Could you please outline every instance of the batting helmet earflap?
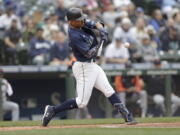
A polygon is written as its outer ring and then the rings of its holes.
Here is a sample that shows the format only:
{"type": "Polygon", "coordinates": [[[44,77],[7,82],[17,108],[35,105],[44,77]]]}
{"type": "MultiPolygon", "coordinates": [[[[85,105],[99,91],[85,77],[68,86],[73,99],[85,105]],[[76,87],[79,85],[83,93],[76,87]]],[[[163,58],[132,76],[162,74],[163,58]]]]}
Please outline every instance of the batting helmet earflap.
{"type": "Polygon", "coordinates": [[[85,19],[86,15],[85,16],[80,8],[71,8],[67,11],[66,16],[68,21],[73,20],[75,20],[80,21],[85,19]]]}

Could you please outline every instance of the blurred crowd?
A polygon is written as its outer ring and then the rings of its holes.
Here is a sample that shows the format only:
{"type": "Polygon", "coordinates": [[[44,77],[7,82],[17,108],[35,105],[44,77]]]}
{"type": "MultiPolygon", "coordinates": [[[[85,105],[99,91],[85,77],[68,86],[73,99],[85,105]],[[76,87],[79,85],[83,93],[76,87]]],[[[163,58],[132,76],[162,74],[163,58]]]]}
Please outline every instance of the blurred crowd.
{"type": "Polygon", "coordinates": [[[27,0],[29,1],[21,0],[0,0],[0,65],[57,65],[69,65],[74,58],[68,46],[68,40],[67,32],[68,26],[65,15],[68,9],[69,8],[74,6],[82,8],[87,17],[96,21],[101,21],[105,23],[109,34],[109,43],[104,46],[103,61],[105,63],[111,63],[122,64],[130,62],[140,63],[143,62],[153,62],[161,58],[160,55],[167,53],[172,55],[176,54],[180,54],[180,0],[150,0],[154,3],[148,10],[148,3],[142,2],[147,5],[142,8],[140,0],[65,0],[27,0]],[[25,10],[26,4],[31,1],[33,2],[29,11],[25,10]],[[127,49],[121,45],[125,42],[129,42],[131,46],[127,49]],[[43,9],[41,8],[45,5],[43,9]]]}

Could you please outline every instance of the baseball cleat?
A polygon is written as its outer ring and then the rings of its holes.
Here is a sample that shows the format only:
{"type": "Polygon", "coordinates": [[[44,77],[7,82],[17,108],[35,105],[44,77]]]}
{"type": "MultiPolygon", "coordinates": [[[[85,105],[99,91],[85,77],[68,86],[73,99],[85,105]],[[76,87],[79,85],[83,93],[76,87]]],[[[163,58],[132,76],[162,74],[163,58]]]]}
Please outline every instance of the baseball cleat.
{"type": "Polygon", "coordinates": [[[133,117],[132,114],[129,113],[125,119],[127,125],[134,125],[138,123],[133,117]]]}
{"type": "Polygon", "coordinates": [[[42,126],[47,126],[48,124],[55,114],[53,107],[54,106],[47,105],[45,108],[44,114],[42,120],[42,126]]]}
{"type": "Polygon", "coordinates": [[[118,109],[118,113],[119,111],[120,113],[123,117],[125,121],[128,125],[132,125],[137,124],[137,121],[135,121],[132,115],[127,109],[124,104],[120,103],[116,103],[115,105],[114,103],[114,107],[118,109]]]}

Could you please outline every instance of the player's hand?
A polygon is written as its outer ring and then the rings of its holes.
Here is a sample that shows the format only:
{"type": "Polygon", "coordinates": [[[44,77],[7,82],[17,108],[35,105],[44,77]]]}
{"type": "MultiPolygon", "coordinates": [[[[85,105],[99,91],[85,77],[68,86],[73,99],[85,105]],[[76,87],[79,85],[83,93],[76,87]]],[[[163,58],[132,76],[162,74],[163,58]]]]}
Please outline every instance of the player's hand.
{"type": "Polygon", "coordinates": [[[102,41],[107,42],[108,40],[108,33],[104,28],[100,28],[102,29],[99,29],[101,40],[102,41]]]}

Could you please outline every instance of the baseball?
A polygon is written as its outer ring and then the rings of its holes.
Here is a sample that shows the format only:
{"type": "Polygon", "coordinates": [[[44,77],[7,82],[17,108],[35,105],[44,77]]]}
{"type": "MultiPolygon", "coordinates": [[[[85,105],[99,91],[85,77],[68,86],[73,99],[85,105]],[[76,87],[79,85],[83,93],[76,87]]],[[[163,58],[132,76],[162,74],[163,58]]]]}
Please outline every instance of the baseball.
{"type": "Polygon", "coordinates": [[[131,45],[127,42],[126,42],[122,45],[126,48],[129,48],[130,46],[131,45]]]}

